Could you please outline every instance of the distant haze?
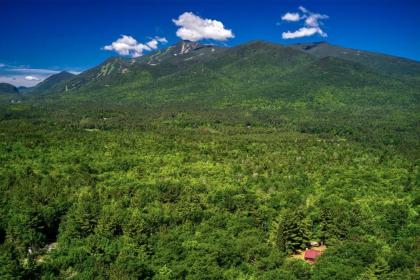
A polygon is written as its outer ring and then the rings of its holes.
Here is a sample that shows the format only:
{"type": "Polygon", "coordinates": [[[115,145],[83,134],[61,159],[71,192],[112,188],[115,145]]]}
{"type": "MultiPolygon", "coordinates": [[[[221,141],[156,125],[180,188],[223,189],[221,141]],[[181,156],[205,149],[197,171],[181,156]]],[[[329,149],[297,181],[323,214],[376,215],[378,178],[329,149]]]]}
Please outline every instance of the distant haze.
{"type": "MultiPolygon", "coordinates": [[[[41,82],[50,76],[58,73],[62,70],[40,69],[25,67],[21,67],[3,64],[0,64],[0,82],[7,83],[11,84],[17,87],[21,86],[30,87],[34,86],[41,82]]],[[[75,71],[68,71],[75,74],[79,74],[81,72],[75,71]]]]}

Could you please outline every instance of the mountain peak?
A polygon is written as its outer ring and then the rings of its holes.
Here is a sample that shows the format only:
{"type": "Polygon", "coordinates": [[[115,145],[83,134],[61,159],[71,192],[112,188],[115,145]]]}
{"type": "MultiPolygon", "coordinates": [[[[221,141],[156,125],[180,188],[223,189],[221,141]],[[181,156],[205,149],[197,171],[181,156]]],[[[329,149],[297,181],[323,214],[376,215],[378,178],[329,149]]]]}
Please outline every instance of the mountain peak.
{"type": "Polygon", "coordinates": [[[205,45],[200,44],[200,43],[187,40],[181,40],[174,46],[175,48],[175,53],[179,55],[181,54],[185,54],[191,52],[191,51],[204,46],[205,45]]]}
{"type": "Polygon", "coordinates": [[[255,40],[251,41],[242,45],[239,45],[239,47],[243,46],[250,47],[259,47],[276,46],[282,46],[267,41],[261,40],[255,40]]]}
{"type": "Polygon", "coordinates": [[[323,45],[328,45],[328,42],[326,41],[316,41],[312,42],[310,42],[296,43],[291,45],[300,45],[298,46],[305,45],[320,45],[325,44],[323,45]]]}
{"type": "Polygon", "coordinates": [[[64,70],[65,71],[62,71],[56,74],[52,75],[53,76],[70,76],[68,77],[73,76],[75,75],[69,72],[64,70]]]}
{"type": "Polygon", "coordinates": [[[76,75],[66,71],[62,71],[60,72],[52,75],[47,78],[38,84],[29,91],[34,92],[46,92],[55,89],[61,83],[65,81],[67,81],[75,77],[76,75]]]}
{"type": "Polygon", "coordinates": [[[43,81],[49,81],[53,80],[54,81],[58,79],[64,79],[71,78],[75,76],[75,74],[73,74],[67,71],[62,71],[60,72],[52,75],[43,81]]]}
{"type": "Polygon", "coordinates": [[[315,42],[303,43],[298,43],[290,45],[291,46],[296,48],[300,48],[301,50],[308,51],[312,49],[314,49],[318,47],[325,47],[329,46],[328,42],[326,41],[319,41],[315,42]]]}

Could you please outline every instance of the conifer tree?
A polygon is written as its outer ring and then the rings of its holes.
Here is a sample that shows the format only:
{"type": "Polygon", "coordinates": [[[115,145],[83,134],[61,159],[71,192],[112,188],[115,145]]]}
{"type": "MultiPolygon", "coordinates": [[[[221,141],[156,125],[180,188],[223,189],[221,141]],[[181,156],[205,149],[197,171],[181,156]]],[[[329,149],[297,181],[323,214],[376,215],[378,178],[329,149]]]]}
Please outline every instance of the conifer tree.
{"type": "Polygon", "coordinates": [[[309,241],[309,236],[308,223],[302,210],[288,210],[283,211],[280,215],[278,220],[277,235],[277,245],[280,250],[286,252],[294,252],[299,249],[304,249],[305,243],[309,241]]]}

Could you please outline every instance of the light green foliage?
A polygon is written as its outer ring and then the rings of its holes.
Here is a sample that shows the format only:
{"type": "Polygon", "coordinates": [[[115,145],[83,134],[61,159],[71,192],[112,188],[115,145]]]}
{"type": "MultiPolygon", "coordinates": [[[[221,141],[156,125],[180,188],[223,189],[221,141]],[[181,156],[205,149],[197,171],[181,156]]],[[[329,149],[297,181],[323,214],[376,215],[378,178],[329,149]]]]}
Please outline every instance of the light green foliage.
{"type": "MultiPolygon", "coordinates": [[[[339,136],[302,133],[288,129],[261,125],[258,120],[250,118],[251,127],[219,112],[207,117],[205,112],[167,111],[140,113],[104,109],[65,118],[53,114],[56,124],[27,122],[14,118],[2,121],[2,133],[6,133],[1,145],[2,227],[5,233],[4,246],[14,246],[15,256],[6,253],[3,267],[11,273],[40,271],[40,275],[65,278],[75,274],[78,278],[143,279],[217,279],[254,278],[273,279],[280,274],[286,279],[301,279],[302,275],[316,279],[340,279],[341,275],[359,276],[375,273],[382,265],[374,262],[383,249],[376,249],[373,259],[356,252],[355,262],[348,264],[348,258],[364,244],[347,245],[353,238],[374,238],[392,249],[383,251],[383,258],[388,264],[385,274],[412,273],[414,239],[401,235],[410,232],[417,215],[411,195],[417,183],[415,165],[404,152],[391,153],[368,142],[345,141],[339,136]],[[323,256],[314,272],[294,266],[285,260],[286,253],[303,247],[308,238],[326,241],[332,256],[323,256]],[[23,263],[30,246],[36,256],[44,256],[44,262],[34,261],[31,269],[23,263]],[[53,241],[59,245],[48,254],[43,248],[53,241]],[[93,131],[87,130],[84,121],[88,118],[93,131]],[[270,242],[274,224],[275,244],[270,242]],[[407,244],[396,245],[398,240],[407,240],[407,244]],[[339,253],[334,253],[334,246],[340,246],[339,253]],[[390,251],[398,252],[398,258],[394,258],[390,251]],[[210,124],[201,123],[206,117],[210,124]]],[[[399,151],[396,145],[392,151],[399,151]]]]}

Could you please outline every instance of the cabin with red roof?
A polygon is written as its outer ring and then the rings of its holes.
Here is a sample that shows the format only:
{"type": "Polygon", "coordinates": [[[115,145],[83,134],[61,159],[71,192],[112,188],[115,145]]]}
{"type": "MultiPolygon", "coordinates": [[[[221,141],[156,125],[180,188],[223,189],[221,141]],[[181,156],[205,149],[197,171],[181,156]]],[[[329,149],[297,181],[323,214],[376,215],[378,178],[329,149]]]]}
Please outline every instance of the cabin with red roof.
{"type": "Polygon", "coordinates": [[[314,263],[319,256],[321,255],[321,251],[316,250],[312,249],[309,249],[304,251],[304,259],[309,262],[314,263]]]}

